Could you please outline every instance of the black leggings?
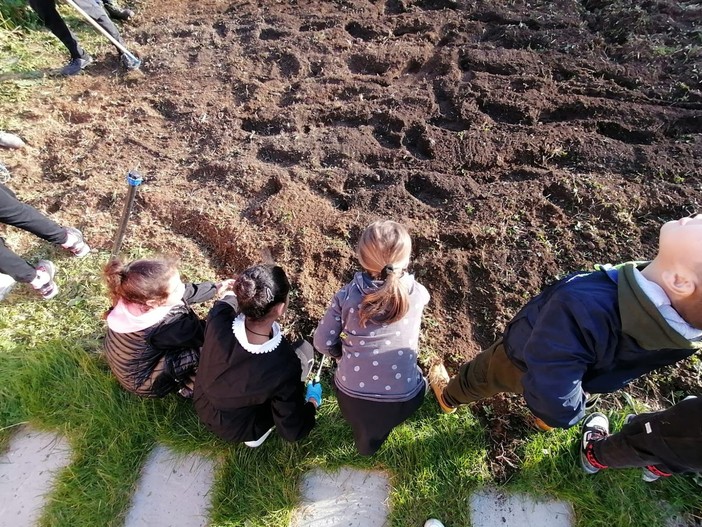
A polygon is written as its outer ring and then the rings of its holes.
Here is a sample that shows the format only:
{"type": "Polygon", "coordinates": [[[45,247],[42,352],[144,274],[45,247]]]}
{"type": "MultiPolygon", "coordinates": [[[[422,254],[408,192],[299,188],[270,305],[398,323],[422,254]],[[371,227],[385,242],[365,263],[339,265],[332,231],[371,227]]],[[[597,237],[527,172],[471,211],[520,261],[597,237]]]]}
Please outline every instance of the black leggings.
{"type": "MultiPolygon", "coordinates": [[[[0,184],[0,222],[17,227],[30,232],[43,239],[55,244],[63,244],[68,237],[65,229],[34,208],[18,200],[13,191],[4,185],[0,184]]],[[[31,282],[36,276],[36,269],[5,246],[5,240],[0,237],[0,272],[9,275],[18,282],[31,282]]]]}
{"type": "MultiPolygon", "coordinates": [[[[77,41],[56,9],[56,0],[29,0],[29,4],[37,14],[45,25],[66,47],[69,51],[73,59],[79,58],[85,55],[85,51],[80,46],[77,41]]],[[[114,38],[121,43],[123,42],[118,30],[105,11],[100,0],[74,0],[75,3],[102,27],[114,38]]]]}
{"type": "Polygon", "coordinates": [[[340,409],[342,414],[351,427],[353,431],[356,448],[361,455],[370,456],[377,452],[394,428],[406,420],[417,411],[425,397],[425,389],[421,390],[413,399],[403,402],[368,401],[349,396],[340,391],[334,383],[334,388],[340,409]]]}

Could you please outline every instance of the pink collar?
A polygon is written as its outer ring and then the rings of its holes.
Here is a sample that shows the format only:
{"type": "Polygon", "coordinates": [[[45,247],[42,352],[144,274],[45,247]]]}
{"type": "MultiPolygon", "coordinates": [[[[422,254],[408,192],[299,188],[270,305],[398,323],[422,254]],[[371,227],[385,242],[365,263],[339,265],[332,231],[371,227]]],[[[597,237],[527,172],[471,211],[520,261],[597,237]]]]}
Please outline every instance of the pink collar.
{"type": "Polygon", "coordinates": [[[168,313],[174,305],[167,305],[154,308],[139,315],[135,315],[130,312],[125,302],[121,298],[107,316],[107,324],[110,329],[118,333],[129,333],[139,331],[154,325],[162,320],[168,313]]]}

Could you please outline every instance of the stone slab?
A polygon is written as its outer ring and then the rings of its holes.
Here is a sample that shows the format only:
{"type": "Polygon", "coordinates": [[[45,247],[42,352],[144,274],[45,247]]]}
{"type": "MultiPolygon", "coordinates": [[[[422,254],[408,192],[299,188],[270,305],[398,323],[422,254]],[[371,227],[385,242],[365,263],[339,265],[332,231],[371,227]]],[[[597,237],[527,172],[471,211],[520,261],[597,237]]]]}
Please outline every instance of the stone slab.
{"type": "Polygon", "coordinates": [[[301,483],[301,502],[296,511],[290,526],[295,527],[382,527],[388,525],[387,517],[389,513],[388,500],[391,485],[385,472],[356,470],[348,468],[343,468],[336,472],[326,472],[316,469],[305,474],[301,483]]]}
{"type": "Polygon", "coordinates": [[[470,498],[470,507],[472,527],[572,527],[574,523],[574,513],[571,505],[567,502],[543,500],[536,500],[528,495],[518,494],[508,494],[494,489],[486,488],[473,493],[470,498]]]}
{"type": "Polygon", "coordinates": [[[29,427],[24,427],[14,434],[9,444],[8,450],[0,455],[0,527],[28,527],[37,524],[48,493],[51,491],[57,472],[68,465],[71,460],[71,450],[67,440],[56,434],[36,431],[29,427]]]}
{"type": "Polygon", "coordinates": [[[151,453],[144,467],[130,506],[125,523],[125,527],[205,527],[208,523],[208,514],[210,506],[210,491],[214,477],[215,465],[212,461],[196,454],[180,455],[163,446],[158,445],[151,453]]]}

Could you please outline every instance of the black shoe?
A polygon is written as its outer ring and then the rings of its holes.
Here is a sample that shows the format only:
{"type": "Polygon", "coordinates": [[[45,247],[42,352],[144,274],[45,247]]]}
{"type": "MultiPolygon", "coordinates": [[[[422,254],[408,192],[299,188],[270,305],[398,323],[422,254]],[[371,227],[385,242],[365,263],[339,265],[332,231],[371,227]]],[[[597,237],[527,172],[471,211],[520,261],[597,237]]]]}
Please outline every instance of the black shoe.
{"type": "Polygon", "coordinates": [[[86,53],[81,57],[72,59],[69,63],[60,70],[60,75],[67,76],[71,76],[79,74],[82,70],[92,63],[93,61],[92,57],[86,53]]]}
{"type": "Polygon", "coordinates": [[[111,18],[118,20],[125,21],[129,20],[135,16],[135,12],[133,10],[126,8],[121,8],[112,2],[110,1],[108,2],[104,2],[105,9],[111,18]]]}

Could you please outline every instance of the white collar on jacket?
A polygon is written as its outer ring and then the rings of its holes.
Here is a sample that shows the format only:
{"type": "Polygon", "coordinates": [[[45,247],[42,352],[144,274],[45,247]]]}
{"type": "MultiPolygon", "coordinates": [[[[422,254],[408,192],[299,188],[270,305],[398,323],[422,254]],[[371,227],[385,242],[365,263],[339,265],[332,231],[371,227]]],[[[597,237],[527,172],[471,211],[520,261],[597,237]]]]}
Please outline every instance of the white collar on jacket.
{"type": "Polygon", "coordinates": [[[273,323],[272,328],[273,337],[265,343],[259,345],[250,343],[246,334],[245,321],[245,315],[242,313],[235,318],[232,324],[233,333],[241,346],[247,351],[253,354],[259,354],[268,353],[276,349],[282,340],[282,335],[279,324],[276,322],[273,323]]]}

